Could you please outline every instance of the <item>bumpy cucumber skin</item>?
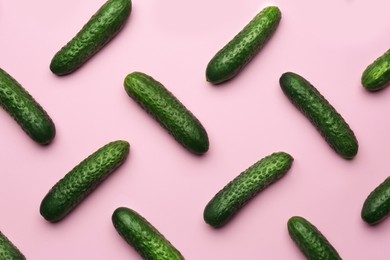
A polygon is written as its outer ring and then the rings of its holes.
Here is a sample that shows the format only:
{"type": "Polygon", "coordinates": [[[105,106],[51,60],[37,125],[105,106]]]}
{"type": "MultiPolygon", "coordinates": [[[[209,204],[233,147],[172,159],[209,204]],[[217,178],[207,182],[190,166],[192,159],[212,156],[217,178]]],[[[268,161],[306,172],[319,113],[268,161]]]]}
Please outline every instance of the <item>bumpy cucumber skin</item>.
{"type": "Polygon", "coordinates": [[[206,72],[206,80],[213,84],[218,84],[226,81],[236,76],[253,58],[262,48],[271,37],[277,28],[281,19],[281,13],[278,7],[271,6],[264,9],[251,20],[249,24],[244,27],[239,33],[212,58],[207,67],[206,72]]]}
{"type": "Polygon", "coordinates": [[[84,160],[65,175],[65,177],[56,183],[44,198],[40,207],[40,213],[47,221],[54,222],[58,222],[71,212],[71,211],[101,183],[118,167],[122,164],[127,157],[129,152],[129,143],[125,141],[115,141],[104,146],[84,160]]]}
{"type": "Polygon", "coordinates": [[[390,50],[389,50],[378,58],[371,64],[366,68],[362,75],[361,81],[363,86],[369,91],[377,91],[382,89],[389,85],[390,81],[390,50]]]}
{"type": "Polygon", "coordinates": [[[207,205],[204,211],[204,221],[216,229],[223,226],[252,198],[267,187],[285,175],[290,168],[293,162],[293,157],[286,153],[282,152],[274,153],[262,159],[243,172],[228,184],[220,191],[215,196],[207,205]]]}
{"type": "Polygon", "coordinates": [[[138,72],[133,72],[126,77],[124,84],[127,94],[133,99],[147,112],[154,118],[184,147],[193,153],[202,155],[207,152],[209,148],[209,142],[207,132],[197,118],[170,92],[160,83],[148,75],[138,72]]]}
{"type": "Polygon", "coordinates": [[[387,179],[371,192],[365,201],[361,212],[361,216],[364,221],[370,225],[374,225],[379,223],[385,219],[390,213],[390,176],[387,179]]]}
{"type": "Polygon", "coordinates": [[[112,216],[112,221],[114,226],[123,239],[137,251],[144,259],[151,260],[180,260],[184,258],[178,250],[156,229],[145,219],[136,212],[128,208],[120,207],[115,210],[112,216]]]}
{"type": "Polygon", "coordinates": [[[326,99],[320,94],[318,90],[302,77],[292,72],[287,72],[282,75],[280,79],[280,85],[284,93],[290,100],[311,122],[317,129],[332,148],[345,159],[353,159],[358,151],[358,142],[352,130],[342,117],[326,99]]]}
{"type": "Polygon", "coordinates": [[[1,232],[0,233],[0,259],[5,260],[23,260],[27,259],[25,257],[13,243],[1,232]]]}
{"type": "Polygon", "coordinates": [[[323,235],[317,228],[305,219],[298,216],[296,216],[289,219],[288,224],[288,231],[290,236],[305,256],[310,260],[340,260],[342,259],[336,250],[323,235]]]}
{"type": "Polygon", "coordinates": [[[49,144],[54,139],[56,131],[55,126],[53,122],[46,112],[34,99],[19,83],[6,72],[0,68],[0,104],[16,121],[31,138],[38,143],[44,145],[49,144]]]}
{"type": "Polygon", "coordinates": [[[56,53],[51,62],[50,69],[56,75],[65,75],[74,71],[84,64],[89,59],[109,42],[123,27],[131,12],[132,4],[130,0],[108,0],[91,18],[71,41],[68,42],[60,51],[56,53]]]}

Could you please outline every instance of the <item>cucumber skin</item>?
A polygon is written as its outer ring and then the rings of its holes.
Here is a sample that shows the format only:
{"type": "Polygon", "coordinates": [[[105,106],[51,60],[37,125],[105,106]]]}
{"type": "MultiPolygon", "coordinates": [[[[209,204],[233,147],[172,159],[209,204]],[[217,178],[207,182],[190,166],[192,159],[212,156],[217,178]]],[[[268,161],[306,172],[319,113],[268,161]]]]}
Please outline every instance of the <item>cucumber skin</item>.
{"type": "Polygon", "coordinates": [[[206,153],[209,148],[209,142],[207,132],[197,118],[170,92],[160,83],[148,75],[138,72],[133,72],[126,77],[124,84],[127,94],[134,100],[148,113],[159,122],[160,125],[164,128],[184,147],[191,152],[200,155],[206,153]]]}
{"type": "Polygon", "coordinates": [[[212,58],[207,67],[206,72],[206,80],[213,84],[218,84],[226,81],[236,76],[253,58],[263,47],[268,41],[276,30],[281,19],[281,13],[278,7],[274,6],[270,6],[265,8],[258,14],[228,43],[212,58]]]}
{"type": "Polygon", "coordinates": [[[1,232],[0,233],[0,259],[7,260],[23,260],[27,259],[25,257],[13,243],[1,232]]]}
{"type": "Polygon", "coordinates": [[[136,212],[128,208],[120,207],[115,210],[112,216],[112,221],[114,226],[122,238],[138,252],[144,259],[151,260],[180,260],[184,258],[178,250],[156,229],[145,219],[136,212]]]}
{"type": "Polygon", "coordinates": [[[336,250],[323,235],[315,226],[305,219],[301,217],[296,216],[289,219],[288,224],[288,230],[289,234],[292,239],[296,244],[304,255],[310,260],[341,260],[341,258],[336,250]]]}
{"type": "Polygon", "coordinates": [[[326,99],[320,94],[318,90],[305,79],[297,74],[291,72],[287,72],[282,75],[280,79],[280,85],[284,93],[290,100],[311,122],[317,129],[332,148],[345,159],[353,159],[358,151],[358,142],[352,130],[342,117],[326,99]]]}
{"type": "Polygon", "coordinates": [[[54,222],[58,222],[71,212],[71,211],[101,183],[118,167],[122,164],[127,157],[129,152],[129,143],[125,141],[115,141],[104,146],[85,159],[75,167],[60,180],[56,183],[44,198],[40,206],[40,213],[47,221],[54,222]]]}
{"type": "Polygon", "coordinates": [[[204,221],[216,229],[224,225],[252,198],[267,187],[285,175],[289,169],[290,169],[294,159],[289,154],[282,152],[274,153],[262,159],[243,172],[219,191],[207,205],[204,211],[204,221]]]}
{"type": "Polygon", "coordinates": [[[54,139],[56,132],[55,126],[53,122],[46,112],[34,99],[19,83],[6,72],[0,68],[0,104],[16,121],[31,138],[38,143],[44,145],[49,144],[54,139]]]}
{"type": "Polygon", "coordinates": [[[382,89],[389,85],[390,81],[390,50],[389,50],[378,58],[371,64],[366,68],[362,75],[361,81],[366,90],[371,91],[377,91],[382,89]]]}
{"type": "Polygon", "coordinates": [[[116,36],[123,27],[131,12],[132,4],[130,0],[108,0],[90,19],[71,41],[68,42],[61,50],[56,53],[51,62],[50,69],[53,73],[59,76],[68,74],[74,71],[80,67],[97,52],[101,49],[112,39],[116,36]]]}
{"type": "Polygon", "coordinates": [[[371,225],[377,224],[384,220],[390,213],[390,177],[389,177],[371,192],[364,202],[361,214],[362,219],[367,223],[371,225]]]}

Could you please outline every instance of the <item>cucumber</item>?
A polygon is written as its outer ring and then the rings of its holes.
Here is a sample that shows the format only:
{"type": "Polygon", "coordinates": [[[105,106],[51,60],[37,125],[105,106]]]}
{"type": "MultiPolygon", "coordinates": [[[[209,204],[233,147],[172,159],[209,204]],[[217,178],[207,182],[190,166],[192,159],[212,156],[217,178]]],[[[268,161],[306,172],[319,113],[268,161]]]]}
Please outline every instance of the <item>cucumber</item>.
{"type": "Polygon", "coordinates": [[[382,89],[389,85],[390,81],[390,50],[389,50],[378,58],[371,64],[366,68],[362,75],[361,81],[366,90],[371,91],[377,91],[382,89]]]}
{"type": "Polygon", "coordinates": [[[27,259],[25,257],[13,243],[1,232],[0,233],[0,259],[7,260],[23,260],[27,259]]]}
{"type": "Polygon", "coordinates": [[[362,219],[367,223],[371,225],[377,224],[384,220],[390,213],[390,176],[384,180],[385,181],[372,191],[366,199],[364,203],[362,208],[361,215],[362,219]]]}
{"type": "Polygon", "coordinates": [[[287,72],[282,75],[280,79],[280,85],[284,93],[290,100],[311,122],[317,129],[332,148],[340,155],[346,159],[353,159],[358,151],[358,142],[352,130],[342,117],[328,101],[320,94],[318,90],[305,79],[297,74],[291,72],[287,72]]]}
{"type": "Polygon", "coordinates": [[[319,230],[307,220],[303,218],[298,216],[294,216],[288,220],[288,231],[290,236],[308,260],[338,260],[342,259],[336,250],[329,242],[319,230]]]}
{"type": "Polygon", "coordinates": [[[72,40],[67,43],[61,50],[56,53],[51,62],[50,69],[56,75],[65,75],[74,71],[84,64],[89,59],[109,42],[123,27],[131,12],[132,5],[130,0],[108,0],[90,19],[72,40]]]}
{"type": "Polygon", "coordinates": [[[56,130],[53,122],[46,112],[34,99],[19,83],[6,72],[0,68],[0,106],[11,115],[27,134],[36,142],[43,145],[49,144],[55,137],[56,130]]]}
{"type": "Polygon", "coordinates": [[[263,47],[268,41],[276,30],[281,19],[281,13],[278,7],[274,6],[270,6],[265,8],[252,19],[249,24],[244,27],[236,36],[215,55],[207,65],[206,76],[207,81],[213,84],[219,84],[235,77],[253,58],[263,47]]]}
{"type": "Polygon", "coordinates": [[[40,206],[40,213],[47,221],[54,222],[60,221],[62,219],[67,215],[102,182],[118,167],[122,164],[127,157],[129,152],[129,143],[125,141],[115,141],[104,146],[84,160],[65,175],[65,177],[56,183],[44,198],[40,206]]]}
{"type": "Polygon", "coordinates": [[[261,191],[285,175],[290,168],[293,162],[293,158],[289,154],[282,152],[274,153],[262,159],[243,172],[219,191],[207,205],[204,211],[204,221],[215,228],[221,227],[227,223],[247,202],[261,191]]]}
{"type": "Polygon", "coordinates": [[[147,112],[158,121],[160,125],[168,131],[183,147],[196,154],[203,154],[209,150],[209,143],[208,136],[205,129],[196,117],[170,92],[160,83],[148,75],[138,72],[133,72],[126,77],[124,84],[127,94],[133,99],[147,112]]]}
{"type": "Polygon", "coordinates": [[[122,238],[130,245],[141,255],[143,259],[152,260],[180,260],[184,258],[178,250],[154,227],[143,217],[133,210],[124,207],[120,207],[115,210],[112,216],[112,221],[115,228],[122,238]]]}

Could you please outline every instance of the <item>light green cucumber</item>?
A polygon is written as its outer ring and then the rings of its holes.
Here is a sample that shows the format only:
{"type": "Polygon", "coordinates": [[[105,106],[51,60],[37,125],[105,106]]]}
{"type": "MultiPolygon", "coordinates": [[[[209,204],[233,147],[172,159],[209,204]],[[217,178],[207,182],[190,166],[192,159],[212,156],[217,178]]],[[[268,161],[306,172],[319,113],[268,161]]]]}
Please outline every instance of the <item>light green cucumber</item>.
{"type": "Polygon", "coordinates": [[[0,233],[0,259],[5,260],[23,260],[27,259],[25,257],[13,243],[1,232],[0,233]]]}
{"type": "Polygon", "coordinates": [[[204,211],[204,221],[215,228],[221,227],[227,223],[250,199],[285,175],[290,168],[293,162],[293,158],[289,154],[282,152],[274,153],[262,159],[243,172],[217,193],[207,205],[204,211]]]}
{"type": "Polygon", "coordinates": [[[378,58],[371,64],[366,68],[362,75],[361,81],[366,90],[371,91],[377,91],[382,89],[389,85],[390,81],[390,50],[389,50],[378,58]]]}
{"type": "Polygon", "coordinates": [[[84,160],[65,175],[66,176],[56,183],[44,198],[40,206],[40,213],[45,219],[51,222],[58,222],[71,212],[85,198],[118,167],[122,164],[127,157],[129,152],[129,143],[125,141],[115,141],[104,146],[84,160]]]}

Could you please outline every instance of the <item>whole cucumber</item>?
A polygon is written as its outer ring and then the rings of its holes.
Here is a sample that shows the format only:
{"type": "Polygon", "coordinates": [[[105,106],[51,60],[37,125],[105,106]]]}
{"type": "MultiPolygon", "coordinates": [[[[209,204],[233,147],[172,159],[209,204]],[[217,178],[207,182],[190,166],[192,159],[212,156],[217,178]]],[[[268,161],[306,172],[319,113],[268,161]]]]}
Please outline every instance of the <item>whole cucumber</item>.
{"type": "Polygon", "coordinates": [[[38,143],[43,145],[48,144],[54,139],[56,131],[55,126],[53,122],[46,112],[34,99],[17,81],[6,72],[0,68],[0,106],[4,108],[16,121],[31,138],[38,143]]]}
{"type": "Polygon", "coordinates": [[[108,0],[90,19],[71,41],[68,42],[61,50],[56,53],[51,62],[50,69],[55,75],[65,75],[74,71],[84,64],[89,59],[109,42],[123,27],[131,12],[132,5],[131,0],[108,0]]]}
{"type": "Polygon", "coordinates": [[[281,13],[278,7],[274,6],[270,6],[265,8],[252,19],[249,24],[244,27],[241,31],[214,56],[208,64],[206,71],[206,80],[213,84],[218,84],[226,81],[236,76],[253,58],[262,48],[271,37],[277,28],[281,19],[281,13]]]}
{"type": "Polygon", "coordinates": [[[219,191],[207,205],[204,211],[204,221],[215,228],[221,227],[227,223],[247,202],[261,191],[285,175],[290,168],[293,162],[293,158],[289,154],[282,152],[274,153],[262,159],[243,172],[228,184],[220,191],[219,191]]]}
{"type": "Polygon", "coordinates": [[[288,231],[290,236],[308,260],[341,260],[341,258],[336,250],[329,242],[319,230],[307,220],[298,216],[296,216],[289,219],[288,224],[288,231]]]}
{"type": "Polygon", "coordinates": [[[385,219],[390,213],[390,176],[371,192],[364,202],[361,214],[362,219],[367,223],[371,225],[377,224],[385,219]]]}
{"type": "Polygon", "coordinates": [[[197,118],[170,92],[160,83],[148,75],[138,72],[133,72],[126,77],[124,83],[127,94],[134,100],[147,112],[158,121],[160,125],[166,129],[183,147],[196,154],[203,154],[209,150],[209,142],[207,132],[197,118]]]}
{"type": "Polygon", "coordinates": [[[115,228],[122,238],[130,245],[141,255],[143,259],[150,260],[183,260],[184,258],[178,250],[154,227],[143,217],[133,210],[124,207],[120,207],[115,210],[112,216],[112,221],[115,228]]]}
{"type": "Polygon", "coordinates": [[[318,90],[305,79],[299,75],[291,72],[287,72],[282,75],[280,79],[280,85],[284,93],[290,100],[311,122],[317,129],[328,143],[338,154],[347,159],[351,159],[354,158],[358,151],[358,142],[352,130],[342,117],[328,101],[322,96],[318,90]]]}
{"type": "Polygon", "coordinates": [[[390,81],[390,50],[389,50],[378,58],[371,64],[366,68],[362,75],[361,81],[363,86],[369,91],[377,91],[382,89],[389,85],[390,81]]]}
{"type": "Polygon", "coordinates": [[[56,183],[44,198],[40,206],[40,213],[45,219],[51,222],[56,222],[61,220],[73,210],[86,197],[101,183],[118,167],[122,164],[127,157],[129,152],[129,143],[125,141],[115,141],[104,146],[84,160],[65,175],[66,176],[56,183]]]}
{"type": "Polygon", "coordinates": [[[0,233],[0,259],[7,260],[23,260],[27,259],[25,257],[13,243],[1,232],[0,233]]]}

